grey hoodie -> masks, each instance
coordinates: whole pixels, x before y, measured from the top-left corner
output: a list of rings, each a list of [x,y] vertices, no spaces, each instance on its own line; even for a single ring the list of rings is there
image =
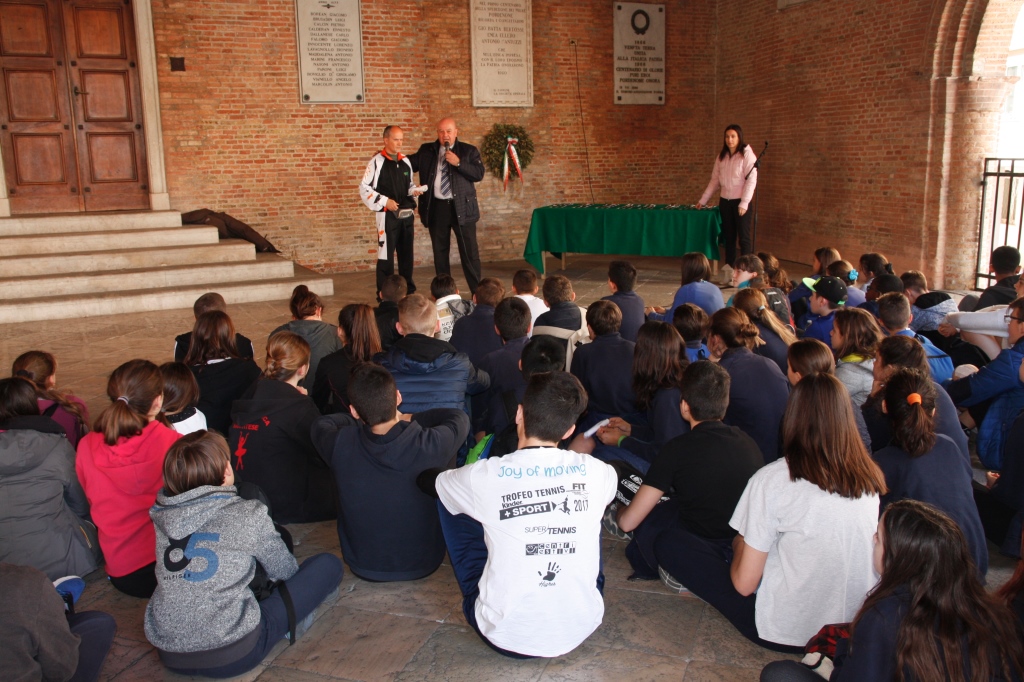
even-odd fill
[[[203,486],[170,498],[161,493],[150,512],[156,531],[156,571],[158,586],[147,607],[144,626],[147,638],[160,652],[203,652],[223,648],[252,634],[260,624],[261,610],[249,587],[258,560],[272,580],[288,579],[298,571],[298,565],[275,529],[264,505],[258,501],[239,498],[234,486]]]

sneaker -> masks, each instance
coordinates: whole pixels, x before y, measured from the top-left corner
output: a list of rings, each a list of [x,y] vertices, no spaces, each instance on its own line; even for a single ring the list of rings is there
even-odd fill
[[[77,576],[66,576],[57,580],[53,583],[56,590],[66,602],[66,609],[73,609],[74,605],[78,600],[85,590],[86,584],[82,578]]]
[[[689,590],[673,577],[663,568],[659,566],[658,569],[661,580],[667,587],[675,592],[680,594],[689,592]]]
[[[618,504],[611,504],[606,509],[602,521],[603,528],[610,534],[618,539],[627,540],[632,540],[634,533],[622,531],[616,521]]]

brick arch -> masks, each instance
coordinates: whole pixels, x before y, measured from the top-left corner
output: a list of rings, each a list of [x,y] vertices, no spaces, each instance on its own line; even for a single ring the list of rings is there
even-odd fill
[[[980,212],[980,177],[984,157],[992,152],[998,136],[999,117],[1009,82],[1005,74],[1006,58],[1015,20],[1024,0],[940,0],[934,5],[922,61],[928,66],[922,72],[929,77],[929,126],[922,238],[925,261],[931,264],[930,275],[938,286],[967,287],[971,285],[977,248],[978,217]]]

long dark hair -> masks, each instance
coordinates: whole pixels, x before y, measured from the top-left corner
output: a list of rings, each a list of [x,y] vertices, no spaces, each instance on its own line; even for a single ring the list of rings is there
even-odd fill
[[[319,310],[322,312],[323,307],[323,302],[317,294],[309,290],[306,285],[299,285],[294,288],[289,304],[290,310],[294,319],[299,320],[315,316]]]
[[[892,424],[892,442],[912,457],[919,457],[931,450],[936,440],[934,421],[934,414],[936,402],[936,391],[930,375],[914,369],[898,368],[886,380],[883,397],[887,414]]]
[[[698,252],[690,252],[683,255],[681,259],[681,285],[684,286],[695,281],[708,280],[711,275],[711,268],[710,263],[705,254]]]
[[[843,339],[841,347],[835,349],[835,356],[840,359],[851,354],[861,355],[869,358],[873,358],[883,337],[881,330],[874,316],[866,310],[857,308],[848,308],[842,307],[835,312],[834,324],[842,335]]]
[[[725,129],[723,133],[723,147],[718,158],[721,160],[725,159],[730,154],[728,146],[724,141],[724,136],[731,130],[736,131],[739,140],[736,153],[742,155],[747,145],[744,141],[742,129],[738,124],[730,124]]]
[[[787,461],[792,480],[804,479],[829,493],[835,493],[850,499],[857,499],[866,494],[883,494],[887,491],[883,472],[870,457],[856,428],[849,394],[841,382],[832,374],[814,373],[804,377],[792,389],[782,421],[782,450]]]
[[[782,267],[778,258],[769,252],[758,252],[758,257],[763,263],[766,281],[768,282],[769,286],[778,288],[785,293],[789,293],[794,287],[792,282],[789,278],[788,274]]]
[[[196,319],[191,337],[189,349],[183,361],[188,366],[207,364],[208,360],[234,358],[240,358],[237,347],[235,328],[230,318],[225,312],[213,310],[202,314]]]
[[[0,422],[19,416],[40,415],[35,386],[29,380],[21,377],[0,378]]]
[[[873,252],[861,255],[859,261],[865,275],[870,279],[885,274],[894,274],[893,268],[886,257],[882,254]]]
[[[927,680],[950,680],[954,682],[965,682],[965,667],[974,680],[1019,679],[1024,671],[1024,651],[1019,624],[1009,609],[994,595],[989,594],[980,582],[963,532],[955,522],[936,508],[918,501],[903,500],[890,505],[882,517],[883,569],[879,583],[869,594],[850,627],[855,632],[863,617],[882,601],[898,593],[909,591],[906,615],[902,618],[896,638],[896,668],[900,679]]]
[[[758,329],[750,320],[746,313],[739,309],[732,307],[727,307],[716,311],[711,317],[708,334],[718,336],[722,341],[727,349],[742,348],[752,349],[764,343],[760,338]]]
[[[339,312],[338,323],[345,336],[345,344],[354,359],[365,361],[371,361],[374,356],[382,351],[379,329],[376,323],[372,308],[366,304],[348,304]]]
[[[640,410],[648,409],[655,394],[659,389],[682,386],[682,377],[688,362],[685,343],[675,327],[667,323],[656,321],[648,321],[641,326],[638,331],[633,363],[633,385],[636,407]]]
[[[816,277],[825,276],[827,273],[827,268],[835,261],[841,260],[841,256],[838,250],[833,247],[826,246],[815,249],[814,256],[818,260],[820,268],[811,275]]]
[[[69,395],[55,388],[47,386],[48,379],[55,375],[57,367],[56,358],[46,351],[26,351],[16,358],[12,365],[12,376],[25,378],[34,385],[38,398],[52,401],[58,404],[78,421],[84,429],[87,420],[87,416],[81,403],[71,399]]]

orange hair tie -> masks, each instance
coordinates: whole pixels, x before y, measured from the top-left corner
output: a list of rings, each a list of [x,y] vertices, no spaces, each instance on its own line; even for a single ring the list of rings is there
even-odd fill
[[[906,399],[908,404],[912,405],[917,404],[922,404],[922,396],[918,393],[910,393]]]

